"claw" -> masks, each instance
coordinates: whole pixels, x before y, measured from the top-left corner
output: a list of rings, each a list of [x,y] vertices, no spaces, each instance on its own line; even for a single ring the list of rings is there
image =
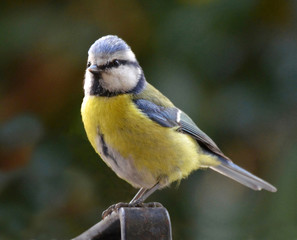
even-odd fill
[[[116,204],[114,204],[109,207],[104,211],[103,210],[102,217],[103,219],[109,215],[113,212],[116,211],[114,212],[118,212],[118,210],[122,207],[127,207],[130,205],[127,203],[120,202]]]

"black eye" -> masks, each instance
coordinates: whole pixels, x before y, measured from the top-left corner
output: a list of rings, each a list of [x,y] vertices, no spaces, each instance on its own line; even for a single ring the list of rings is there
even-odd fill
[[[114,60],[113,63],[114,66],[117,67],[121,64],[120,63],[118,60]]]
[[[88,62],[87,65],[87,67],[90,67],[91,66],[91,62]]]

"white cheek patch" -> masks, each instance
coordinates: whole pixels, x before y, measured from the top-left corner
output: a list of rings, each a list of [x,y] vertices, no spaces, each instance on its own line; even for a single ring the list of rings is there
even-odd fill
[[[102,87],[112,92],[126,92],[132,90],[137,84],[139,80],[141,73],[140,69],[133,66],[125,65],[123,65],[116,68],[111,69],[109,72],[103,73],[102,74],[103,81],[102,83]]]
[[[90,95],[91,90],[92,86],[92,80],[91,73],[87,70],[86,69],[84,84],[84,91],[85,95]]]
[[[133,89],[137,84],[141,75],[141,69],[136,67],[132,65],[120,65],[122,66],[112,68],[102,72],[100,84],[103,88],[111,92],[127,92]],[[129,62],[137,62],[136,58],[134,54],[130,49],[109,54],[97,52],[91,47],[89,51],[89,55],[88,60],[91,64],[96,64],[97,66],[101,66],[106,64],[116,59],[121,60],[125,60]],[[84,87],[84,91],[85,95],[89,95],[92,91],[93,83],[94,79],[91,73],[86,69]]]

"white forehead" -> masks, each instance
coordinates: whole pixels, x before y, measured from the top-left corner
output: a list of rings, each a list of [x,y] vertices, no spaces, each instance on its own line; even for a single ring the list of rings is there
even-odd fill
[[[119,38],[119,37],[111,35],[108,35],[97,40],[90,48],[88,52],[89,56],[89,60],[92,64],[96,64],[99,65],[104,64],[108,61],[110,61],[114,59],[118,59],[132,61],[136,61],[135,55],[134,54],[131,49],[126,43],[126,42]]]

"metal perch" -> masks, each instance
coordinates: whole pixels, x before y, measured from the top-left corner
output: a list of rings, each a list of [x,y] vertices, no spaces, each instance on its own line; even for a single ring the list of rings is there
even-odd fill
[[[138,239],[147,240],[172,240],[172,236],[170,219],[168,211],[163,207],[121,207],[118,212],[114,212],[92,227],[77,237],[71,240],[134,240]]]

